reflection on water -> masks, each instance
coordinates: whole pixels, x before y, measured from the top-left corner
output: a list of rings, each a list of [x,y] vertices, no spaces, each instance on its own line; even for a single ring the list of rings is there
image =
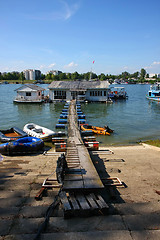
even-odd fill
[[[87,123],[94,125],[101,126],[108,125],[112,129],[114,129],[114,133],[110,136],[98,136],[97,140],[104,144],[119,144],[130,143],[138,141],[142,139],[158,138],[160,131],[160,103],[148,101],[145,96],[149,89],[149,85],[125,85],[126,90],[128,95],[128,99],[124,101],[116,101],[111,104],[101,103],[94,103],[82,104],[82,110],[86,116]],[[22,128],[25,124],[29,122],[33,122],[38,124],[49,128],[55,131],[55,126],[58,121],[59,116],[63,108],[64,103],[57,103],[35,104],[14,104],[13,100],[16,94],[15,89],[19,87],[15,84],[9,84],[7,85],[0,85],[0,110],[1,114],[0,123],[0,129],[11,128],[9,127],[16,126]],[[48,85],[42,87],[47,89]]]

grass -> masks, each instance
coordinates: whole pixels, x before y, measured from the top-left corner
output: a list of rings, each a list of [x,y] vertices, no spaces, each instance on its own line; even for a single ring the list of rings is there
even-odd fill
[[[155,139],[157,140],[150,140],[144,141],[144,143],[158,147],[160,147],[160,139]]]

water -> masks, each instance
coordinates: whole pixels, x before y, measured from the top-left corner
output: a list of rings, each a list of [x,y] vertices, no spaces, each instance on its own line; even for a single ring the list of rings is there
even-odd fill
[[[97,103],[82,104],[82,111],[85,113],[87,122],[92,125],[101,126],[108,125],[112,129],[114,129],[114,133],[110,136],[98,136],[97,139],[102,144],[112,145],[117,144],[127,144],[134,143],[141,140],[154,139],[159,138],[160,132],[160,104],[156,102],[151,102],[144,97],[149,89],[149,85],[124,85],[125,88],[128,94],[128,100],[117,101],[111,104]],[[13,100],[16,95],[16,91],[13,91],[22,85],[18,84],[10,84],[4,85],[0,84],[0,111],[1,115],[0,120],[0,129],[6,129],[15,126],[23,129],[23,126],[27,123],[32,122],[46,127],[55,130],[55,126],[58,121],[59,116],[64,105],[64,103],[29,104],[17,104],[13,103]],[[47,89],[48,85],[42,85],[43,88]]]

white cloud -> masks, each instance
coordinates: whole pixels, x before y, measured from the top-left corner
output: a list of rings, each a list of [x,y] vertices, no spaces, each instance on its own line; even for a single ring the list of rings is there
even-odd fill
[[[160,62],[156,61],[152,62],[149,66],[144,67],[144,69],[155,72],[160,72]]]
[[[73,16],[78,10],[80,8],[80,4],[78,2],[73,4],[67,3],[67,1],[63,0],[59,0],[60,6],[59,4],[59,8],[53,11],[47,12],[38,12],[33,15],[32,15],[29,14],[25,16],[31,19],[46,21],[63,20],[67,20]]]
[[[63,15],[63,17],[66,21],[68,19],[76,13],[79,8],[79,4],[78,3],[72,4],[74,5],[70,5],[65,1],[61,0],[61,2],[63,5],[64,10]]]
[[[69,63],[69,64],[64,66],[64,68],[70,68],[78,66],[79,65],[73,62]]]
[[[49,65],[48,68],[51,68],[55,66],[57,64],[53,63]]]
[[[151,64],[153,65],[159,65],[160,63],[160,62],[156,62],[156,61]]]
[[[56,64],[57,63],[53,63],[49,65],[43,65],[45,64],[40,65],[39,69],[41,70],[45,70],[53,68]]]

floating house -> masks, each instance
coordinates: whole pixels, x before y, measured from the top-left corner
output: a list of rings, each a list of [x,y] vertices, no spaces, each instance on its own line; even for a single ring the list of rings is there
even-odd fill
[[[23,103],[40,103],[44,101],[44,91],[45,89],[38,86],[34,84],[25,84],[23,85],[19,88],[14,91],[17,91],[17,95],[15,99],[14,98],[14,102]]]
[[[80,80],[76,81],[54,81],[48,86],[49,90],[49,97],[51,101],[68,101],[73,100],[75,99],[79,101],[98,102],[104,102],[108,101],[109,82],[107,81],[93,81]]]

